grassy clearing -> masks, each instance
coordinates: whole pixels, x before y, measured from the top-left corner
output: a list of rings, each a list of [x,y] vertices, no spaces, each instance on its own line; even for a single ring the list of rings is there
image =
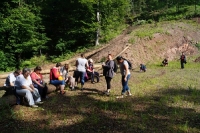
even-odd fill
[[[129,82],[133,96],[122,99],[116,99],[116,96],[120,94],[121,91],[120,74],[117,74],[114,78],[112,82],[113,87],[111,96],[108,97],[101,95],[100,91],[103,91],[106,87],[104,79],[102,76],[100,83],[94,84],[90,84],[88,81],[85,85],[85,89],[82,93],[80,90],[72,91],[67,91],[67,95],[63,96],[52,92],[49,99],[40,108],[36,109],[29,108],[25,106],[17,106],[11,107],[5,104],[0,106],[0,131],[3,132],[39,132],[43,133],[50,132],[99,132],[99,133],[106,132],[108,133],[113,132],[119,133],[124,132],[128,133],[139,132],[151,133],[153,132],[157,133],[164,132],[168,133],[187,132],[200,132],[200,81],[199,83],[200,72],[199,68],[200,64],[192,62],[191,63],[189,58],[184,70],[180,69],[180,63],[175,61],[173,62],[169,62],[169,66],[165,67],[161,67],[159,63],[147,64],[147,73],[141,73],[136,69],[132,71],[132,76]]]

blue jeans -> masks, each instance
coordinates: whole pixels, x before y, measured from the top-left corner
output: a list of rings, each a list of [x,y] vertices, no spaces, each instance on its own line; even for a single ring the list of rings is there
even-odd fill
[[[124,80],[125,76],[122,76],[122,80],[121,78],[122,84],[122,88],[123,86],[122,91],[122,95],[126,93],[125,92],[130,90],[128,86],[128,80],[129,80],[131,75],[129,74],[128,73],[126,81]]]
[[[84,85],[85,81],[85,76],[86,72],[84,72],[76,71],[75,81],[78,82],[79,77],[80,79],[81,85]]]
[[[50,80],[50,84],[52,84],[56,86],[59,85],[65,85],[65,81],[63,80]]]

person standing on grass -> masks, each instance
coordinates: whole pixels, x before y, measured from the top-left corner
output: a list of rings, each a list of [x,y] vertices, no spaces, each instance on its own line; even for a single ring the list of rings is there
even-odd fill
[[[111,81],[114,76],[114,61],[112,60],[112,56],[113,55],[109,54],[108,53],[107,60],[106,62],[102,64],[103,72],[103,76],[105,76],[106,83],[107,85],[107,89],[104,93],[104,94],[109,95],[110,95],[111,85]]]
[[[88,69],[88,62],[86,58],[85,60],[85,55],[83,54],[81,54],[81,57],[76,60],[76,65],[75,63],[76,69],[76,71],[75,82],[78,83],[78,79],[80,78],[81,86],[81,90],[83,90],[84,82],[85,84],[85,79],[84,79],[86,72],[87,67]]]
[[[116,97],[119,98],[123,98],[126,92],[127,94],[127,95],[131,96],[132,95],[130,91],[130,89],[128,85],[128,80],[130,79],[131,73],[130,75],[130,70],[128,69],[129,67],[128,62],[125,60],[124,60],[122,56],[118,56],[117,59],[117,61],[120,66],[120,71],[122,76],[121,80],[122,84],[122,89],[121,96]]]
[[[184,69],[184,64],[188,63],[186,61],[186,57],[183,51],[182,54],[180,57],[181,69]]]

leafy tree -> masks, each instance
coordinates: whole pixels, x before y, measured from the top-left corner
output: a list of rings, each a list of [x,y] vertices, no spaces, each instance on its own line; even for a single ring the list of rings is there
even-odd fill
[[[5,54],[9,53],[10,57],[15,62],[11,62],[12,60],[8,62],[9,66],[13,64],[17,67],[19,67],[21,59],[25,58],[29,58],[32,57],[35,52],[39,52],[39,49],[42,49],[47,48],[43,45],[48,41],[48,39],[42,31],[44,30],[43,26],[41,24],[41,19],[40,17],[35,15],[31,10],[32,7],[25,5],[20,5],[19,7],[13,8],[7,8],[6,15],[1,15],[0,18],[0,34],[2,35],[0,38],[0,46],[1,50],[3,50]]]

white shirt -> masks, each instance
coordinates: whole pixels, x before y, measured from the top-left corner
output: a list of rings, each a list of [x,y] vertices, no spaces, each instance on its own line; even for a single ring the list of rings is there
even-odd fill
[[[15,84],[16,77],[15,77],[14,73],[10,73],[6,79],[4,86],[10,86],[10,82],[11,83]]]
[[[86,72],[86,69],[87,59],[83,58],[78,58],[77,61],[78,63],[77,70],[81,72]]]
[[[26,80],[23,75],[20,75],[16,77],[15,85],[17,89],[21,89],[22,84],[24,86],[30,86],[32,83],[31,77],[29,75]]]
[[[125,76],[126,72],[125,66],[129,67],[127,66],[129,66],[127,61],[125,59],[120,65],[120,69],[122,77],[123,76]],[[127,74],[130,74],[129,68],[127,71]]]

